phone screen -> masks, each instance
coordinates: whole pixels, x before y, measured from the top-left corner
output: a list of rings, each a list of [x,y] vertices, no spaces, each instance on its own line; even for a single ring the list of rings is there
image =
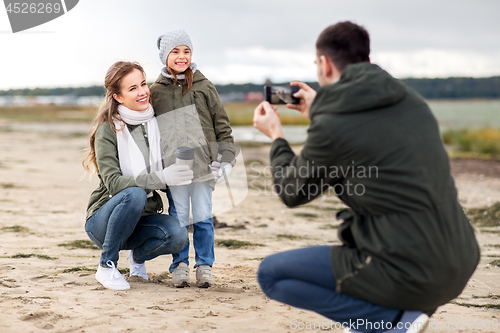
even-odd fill
[[[264,86],[265,94],[265,100],[272,104],[286,104],[290,103],[293,104],[297,104],[301,101],[297,98],[292,95],[300,89],[296,86],[276,85],[278,86]]]

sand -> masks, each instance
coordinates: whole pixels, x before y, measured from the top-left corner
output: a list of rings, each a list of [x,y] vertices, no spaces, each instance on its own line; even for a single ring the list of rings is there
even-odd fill
[[[178,289],[172,287],[167,269],[171,261],[171,256],[162,256],[146,264],[152,282],[146,283],[140,278],[130,279],[131,289],[127,291],[106,290],[93,278],[101,251],[90,248],[73,248],[61,245],[88,239],[84,229],[85,210],[89,195],[97,184],[96,178],[81,180],[84,175],[79,161],[86,145],[85,132],[88,126],[80,124],[21,124],[0,120],[0,332],[238,332],[302,332],[319,331],[320,323],[326,331],[342,332],[332,328],[335,324],[312,312],[290,307],[269,299],[261,292],[255,278],[260,259],[275,252],[312,245],[339,244],[336,232],[335,210],[344,206],[333,196],[325,196],[303,207],[288,210],[270,190],[270,179],[263,173],[269,161],[269,146],[243,147],[250,185],[247,197],[236,207],[218,216],[218,221],[228,226],[216,229],[216,239],[246,241],[257,245],[234,249],[216,245],[216,262],[213,269],[217,285],[208,289],[190,288]],[[451,303],[440,307],[431,319],[432,326],[429,332],[499,332],[500,328],[487,328],[488,320],[500,320],[500,268],[490,262],[500,259],[500,233],[477,228],[477,235],[482,251],[482,259],[475,273],[462,294]],[[475,172],[475,168],[460,168],[456,161],[454,174],[461,202],[468,208],[489,205],[500,200],[500,178],[484,173]],[[129,268],[124,250],[117,265],[121,269]],[[195,280],[194,270],[190,279]]]

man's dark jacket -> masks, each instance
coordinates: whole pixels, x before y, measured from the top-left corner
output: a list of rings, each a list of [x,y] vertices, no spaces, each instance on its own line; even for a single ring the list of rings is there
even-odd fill
[[[431,313],[438,307],[459,295],[478,264],[480,254],[473,230],[459,203],[450,170],[448,157],[441,140],[437,123],[426,103],[418,94],[375,65],[365,62],[346,66],[338,83],[320,88],[310,111],[311,122],[306,143],[299,156],[295,155],[285,140],[279,139],[272,144],[271,157],[275,186],[284,203],[291,207],[307,203],[331,186],[350,209],[339,212],[338,218],[344,220],[339,229],[339,237],[344,245],[331,247],[331,267],[337,282],[337,291],[387,307]]]

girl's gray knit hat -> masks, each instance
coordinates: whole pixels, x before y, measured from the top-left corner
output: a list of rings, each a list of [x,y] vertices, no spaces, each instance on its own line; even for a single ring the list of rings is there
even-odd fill
[[[166,66],[166,61],[170,52],[176,47],[181,45],[185,45],[189,47],[192,53],[193,49],[192,43],[188,34],[182,29],[174,30],[169,31],[158,37],[157,44],[159,51],[160,49],[159,56],[162,64]]]

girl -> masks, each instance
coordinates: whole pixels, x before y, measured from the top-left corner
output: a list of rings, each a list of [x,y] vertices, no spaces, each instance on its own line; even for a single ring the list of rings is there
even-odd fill
[[[98,111],[90,137],[90,150],[83,162],[84,169],[90,172],[90,165],[94,166],[100,180],[100,185],[91,195],[88,206],[85,229],[89,237],[103,251],[95,277],[104,287],[117,290],[130,289],[129,285],[116,268],[120,250],[129,249],[128,256],[130,267],[130,276],[136,275],[148,280],[144,262],[163,254],[175,253],[184,247],[187,241],[187,232],[173,216],[162,215],[163,205],[160,195],[154,190],[171,186],[191,183],[193,172],[186,166],[172,166],[163,169],[161,161],[159,129],[154,115],[154,111],[149,102],[149,90],[146,84],[143,68],[138,63],[118,62],[110,67],[105,77],[106,99]]]
[[[235,147],[229,120],[215,87],[197,68],[191,61],[193,47],[190,38],[184,30],[172,30],[158,37],[157,45],[160,51],[159,55],[164,68],[156,81],[151,87],[151,100],[156,112],[162,138],[162,151],[165,165],[174,161],[176,148],[183,146],[194,149],[193,184],[168,189],[167,193],[170,214],[178,217],[180,221],[188,227],[189,221],[190,203],[192,207],[193,225],[193,240],[195,252],[197,287],[210,287],[214,282],[211,268],[214,261],[214,234],[212,214],[212,192],[216,178],[224,179],[230,171],[235,157]],[[179,287],[189,286],[189,243],[179,252],[174,254],[170,270],[173,275],[174,286]]]

